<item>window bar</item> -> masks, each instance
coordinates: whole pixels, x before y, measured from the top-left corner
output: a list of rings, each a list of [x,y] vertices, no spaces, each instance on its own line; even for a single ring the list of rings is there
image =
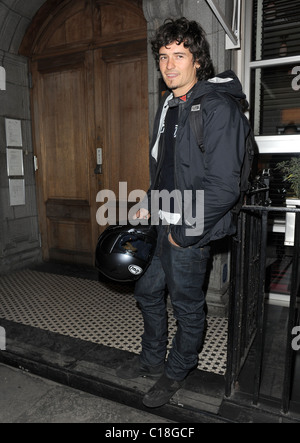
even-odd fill
[[[255,108],[254,117],[254,134],[259,136],[260,132],[260,127],[261,111],[260,113],[261,105],[261,69],[257,69],[255,73],[255,95],[254,110]],[[263,0],[258,0],[257,17],[257,24],[256,47],[256,60],[261,60],[262,56],[262,41],[263,19]]]
[[[300,54],[299,56],[295,56],[280,58],[265,60],[263,60],[253,61],[249,63],[250,68],[253,69],[269,67],[276,66],[280,66],[288,64],[296,64],[294,65],[299,64],[300,66]]]
[[[292,276],[291,289],[290,301],[287,337],[286,359],[284,379],[283,393],[282,398],[282,408],[284,413],[287,413],[289,411],[291,387],[292,383],[293,365],[294,350],[292,348],[292,332],[293,328],[296,324],[297,304],[297,297],[299,289],[299,267],[300,263],[299,259],[300,241],[300,213],[296,213],[296,226],[294,247]]]
[[[259,400],[261,380],[262,373],[263,353],[264,325],[264,314],[265,292],[265,280],[266,260],[266,256],[268,228],[268,213],[263,207],[261,217],[261,233],[260,256],[260,270],[258,298],[258,309],[257,316],[258,314],[257,335],[257,343],[256,347],[254,385],[253,400],[253,404],[257,405]]]

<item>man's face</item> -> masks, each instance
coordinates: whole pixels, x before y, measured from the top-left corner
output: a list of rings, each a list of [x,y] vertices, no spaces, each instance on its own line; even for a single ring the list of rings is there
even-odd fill
[[[166,84],[173,92],[175,97],[180,97],[186,94],[197,82],[197,70],[200,66],[198,62],[194,63],[193,56],[189,49],[184,47],[184,42],[179,45],[175,42],[165,47],[162,47],[159,52],[159,64],[161,73]]]

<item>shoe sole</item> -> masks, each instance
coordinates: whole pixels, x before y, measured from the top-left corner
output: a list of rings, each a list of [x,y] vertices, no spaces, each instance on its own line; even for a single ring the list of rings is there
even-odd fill
[[[176,394],[177,390],[172,396],[163,401],[155,403],[149,399],[149,402],[147,398],[144,398],[142,402],[144,403],[142,404],[148,408],[153,409],[161,407],[167,404],[172,398],[175,394]]]

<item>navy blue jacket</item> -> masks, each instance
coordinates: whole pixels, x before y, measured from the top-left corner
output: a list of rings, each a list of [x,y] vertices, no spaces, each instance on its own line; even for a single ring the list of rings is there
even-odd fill
[[[240,197],[240,174],[245,155],[245,141],[249,131],[249,122],[242,112],[240,101],[246,99],[240,82],[232,71],[228,71],[211,80],[198,82],[190,93],[186,102],[182,102],[179,106],[179,118],[177,135],[174,154],[175,158],[175,169],[174,174],[175,186],[182,198],[180,205],[182,209],[182,217],[179,223],[171,226],[171,233],[174,240],[180,247],[202,247],[213,241],[235,233],[231,210]],[[163,156],[163,130],[164,118],[169,106],[169,101],[173,99],[173,93],[167,93],[159,107],[154,123],[153,138],[150,147],[150,172],[151,184],[148,194],[147,208],[151,210],[151,191],[157,188],[160,170],[159,163]],[[189,115],[193,106],[193,112],[197,112],[198,107],[193,104],[199,96],[204,96],[202,107],[203,129],[204,153],[199,147],[195,136],[190,125]],[[184,201],[184,191],[189,191],[192,196],[192,210]],[[204,194],[203,213],[196,206],[196,202],[201,200]],[[197,195],[196,190],[204,192]]]

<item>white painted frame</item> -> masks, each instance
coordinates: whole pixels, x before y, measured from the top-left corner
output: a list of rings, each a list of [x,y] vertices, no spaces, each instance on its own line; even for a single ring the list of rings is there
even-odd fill
[[[258,69],[268,67],[290,64],[300,65],[300,56],[287,57],[275,59],[267,60],[251,61],[251,47],[253,27],[253,0],[243,0],[245,9],[245,33],[244,38],[246,43],[245,46],[245,58],[244,89],[247,97],[250,97],[251,91],[250,87],[251,71],[253,69]],[[288,153],[295,154],[300,154],[300,135],[291,135],[285,136],[281,135],[279,136],[256,136],[256,140],[261,154],[284,154]]]
[[[228,21],[220,7],[215,0],[206,0],[208,4],[217,18],[226,33],[226,49],[239,49],[241,46],[241,0],[234,0],[234,4],[233,17],[232,24],[228,23]]]

